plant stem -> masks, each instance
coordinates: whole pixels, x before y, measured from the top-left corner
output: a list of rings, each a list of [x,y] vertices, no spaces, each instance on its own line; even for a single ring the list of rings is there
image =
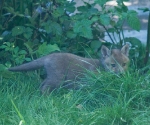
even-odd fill
[[[115,44],[114,40],[112,38],[107,29],[104,25],[102,25],[107,33],[113,44]]]
[[[149,59],[150,47],[150,10],[149,12],[148,23],[147,34],[147,38],[146,51],[144,61],[144,65],[146,65]]]

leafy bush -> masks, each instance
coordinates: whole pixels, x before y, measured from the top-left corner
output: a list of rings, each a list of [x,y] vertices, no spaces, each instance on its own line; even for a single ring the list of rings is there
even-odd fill
[[[20,64],[25,61],[29,61],[40,56],[56,51],[70,52],[76,54],[83,56],[88,56],[97,57],[99,54],[99,49],[103,43],[109,46],[113,44],[121,47],[121,46],[127,42],[131,42],[132,46],[136,45],[141,46],[141,42],[135,38],[126,38],[123,34],[123,25],[127,22],[130,27],[135,30],[140,31],[140,23],[136,11],[130,10],[124,5],[123,0],[116,1],[118,6],[111,7],[105,4],[111,0],[95,0],[95,2],[90,4],[84,1],[84,5],[75,8],[75,2],[71,2],[64,0],[55,0],[51,1],[43,0],[44,1],[39,0],[33,1],[26,0],[18,1],[20,0],[12,1],[14,0],[9,1],[7,0],[1,2],[0,19],[0,56],[0,60],[3,64],[8,63],[13,65]],[[110,34],[118,33],[119,41],[115,41]],[[110,37],[111,41],[104,41],[104,32],[107,32],[108,36]],[[138,48],[134,48],[132,53],[140,52]],[[99,9],[95,8],[96,5],[99,5]]]

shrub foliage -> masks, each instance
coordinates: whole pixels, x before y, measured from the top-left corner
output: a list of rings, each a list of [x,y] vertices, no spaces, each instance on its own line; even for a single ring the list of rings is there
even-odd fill
[[[142,57],[138,60],[142,65],[141,58],[143,59],[145,52],[141,51],[142,44],[138,39],[131,37],[125,37],[123,34],[123,27],[125,22],[134,30],[140,31],[140,22],[137,16],[137,12],[133,10],[128,10],[127,6],[125,6],[123,0],[117,0],[117,6],[110,6],[105,3],[112,0],[94,0],[90,4],[86,2],[82,1],[84,4],[76,7],[76,3],[74,1],[60,0],[49,0],[51,1],[43,0],[16,0],[4,1],[2,0],[0,4],[0,55],[0,62],[8,66],[19,64],[23,63],[25,61],[29,61],[40,56],[48,54],[52,52],[57,51],[69,52],[83,56],[91,55],[92,57],[96,57],[99,53],[99,49],[102,44],[110,45],[114,45],[121,46],[127,42],[130,42],[132,46],[131,51],[132,57],[138,58],[134,55],[139,55]],[[104,32],[106,32],[110,38],[111,41],[106,41],[104,38]],[[114,33],[118,34],[119,42],[109,34],[116,34]],[[94,6],[100,6],[97,8]]]

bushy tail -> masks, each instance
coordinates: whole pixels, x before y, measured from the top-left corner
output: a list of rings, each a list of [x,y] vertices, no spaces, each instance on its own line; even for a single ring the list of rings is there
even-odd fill
[[[28,63],[23,64],[19,66],[14,67],[7,69],[10,71],[17,71],[15,72],[20,71],[27,71],[39,69],[39,68],[44,66],[44,58],[39,58],[39,59],[32,61]]]

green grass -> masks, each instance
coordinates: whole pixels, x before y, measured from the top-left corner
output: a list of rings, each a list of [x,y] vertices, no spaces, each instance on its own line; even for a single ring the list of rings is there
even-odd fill
[[[77,90],[67,90],[61,88],[53,92],[49,95],[41,95],[39,89],[40,81],[38,77],[33,73],[28,74],[24,73],[15,73],[10,79],[1,77],[0,82],[0,125],[149,125],[150,121],[150,73],[139,75],[138,72],[131,73],[127,73],[122,76],[118,76],[108,73],[103,72],[102,74],[101,72],[97,74],[89,73],[85,77],[81,79],[81,89]]]

